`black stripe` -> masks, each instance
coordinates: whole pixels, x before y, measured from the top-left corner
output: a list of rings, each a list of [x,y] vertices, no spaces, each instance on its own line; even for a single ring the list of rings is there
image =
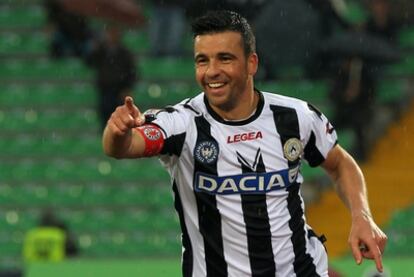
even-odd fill
[[[227,276],[227,265],[225,261],[223,247],[223,242],[221,230],[221,217],[217,205],[215,195],[201,192],[194,192],[196,200],[199,219],[199,228],[204,241],[205,254],[207,277],[214,277]],[[200,143],[206,141],[213,141],[218,145],[214,138],[211,136],[210,125],[202,116],[194,118],[197,128],[197,137],[196,146]],[[196,172],[203,172],[212,175],[217,175],[217,161],[208,164],[200,162],[198,159],[194,157],[194,180]]]
[[[295,256],[293,267],[297,277],[315,277],[319,276],[316,271],[315,263],[313,263],[313,259],[306,251],[306,242],[305,223],[303,219],[304,212],[301,205],[302,203],[301,199],[299,195],[299,184],[287,188],[289,192],[287,200],[288,204],[288,209],[291,216],[291,220],[289,220],[289,225],[292,232],[292,237],[291,239]]]
[[[183,105],[183,107],[190,110],[196,114],[196,115],[200,115],[200,112],[199,112],[193,107],[189,104],[191,102],[192,98],[189,98]]]
[[[295,138],[300,139],[300,133],[298,119],[295,109],[281,106],[271,105],[270,104],[270,108],[273,112],[275,125],[278,132],[280,136],[281,144],[282,142],[282,148],[285,144],[290,138]],[[297,165],[300,161],[298,158],[295,162],[288,161],[289,167],[293,167]]]
[[[287,205],[291,218],[289,221],[289,226],[292,231],[292,235],[291,240],[295,256],[294,261],[294,270],[297,276],[318,276],[312,257],[306,253],[305,223],[303,219],[304,213],[301,204],[301,199],[299,195],[299,188],[300,184],[294,184],[288,188],[289,194],[287,200]],[[271,105],[270,108],[273,112],[275,125],[280,137],[283,146],[288,139],[293,138],[300,139],[300,134],[298,117],[295,109],[281,106]],[[294,161],[288,161],[289,167],[297,166],[300,162],[300,158]]]
[[[246,226],[246,231],[249,257],[252,275],[254,277],[264,276],[268,277],[276,275],[276,269],[272,247],[271,232],[267,209],[266,194],[241,194],[242,207],[244,219]],[[259,148],[256,158],[257,164],[255,170],[247,166],[244,158],[239,153],[239,161],[243,173],[257,172],[259,173],[266,172],[264,163]]]
[[[322,112],[315,106],[309,103],[307,103],[308,108],[312,111],[316,113],[321,120],[322,120]]]
[[[309,139],[304,149],[304,156],[305,158],[308,162],[311,167],[315,167],[321,164],[325,159],[316,146],[316,140],[314,132],[312,131]]]
[[[175,180],[174,180],[173,184],[174,200],[174,205],[179,217],[180,225],[182,233],[182,243],[184,250],[182,254],[182,277],[191,277],[193,273],[193,254],[192,247],[185,222],[182,203]]]
[[[184,143],[186,135],[186,132],[177,135],[173,135],[165,139],[163,149],[161,150],[161,154],[166,154],[180,156]]]

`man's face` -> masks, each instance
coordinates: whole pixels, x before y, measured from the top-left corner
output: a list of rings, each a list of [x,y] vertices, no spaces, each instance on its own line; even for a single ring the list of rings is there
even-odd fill
[[[196,36],[194,43],[195,67],[196,79],[198,83],[203,89],[209,101],[210,105],[224,111],[229,111],[236,107],[242,100],[242,96],[248,93],[248,90],[253,88],[253,76],[257,70],[257,54],[250,54],[247,58],[244,52],[241,35],[239,33],[230,31],[226,32],[216,33]]]

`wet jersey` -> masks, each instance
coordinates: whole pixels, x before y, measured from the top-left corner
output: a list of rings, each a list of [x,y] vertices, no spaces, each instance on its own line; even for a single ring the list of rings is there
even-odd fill
[[[157,117],[153,122],[163,130],[165,141],[160,156],[172,179],[175,202],[181,225],[183,250],[182,257],[183,276],[214,276],[327,276],[327,257],[324,247],[307,224],[304,215],[304,203],[299,189],[303,179],[300,170],[301,163],[305,160],[312,166],[319,166],[336,143],[337,134],[325,116],[310,104],[300,100],[266,92],[258,92],[260,97],[257,109],[249,118],[239,121],[226,121],[212,110],[203,93],[158,113]]]

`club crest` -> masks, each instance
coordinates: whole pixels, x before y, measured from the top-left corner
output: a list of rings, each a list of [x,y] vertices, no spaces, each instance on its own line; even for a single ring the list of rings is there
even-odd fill
[[[289,138],[285,143],[283,147],[283,150],[285,158],[292,162],[298,159],[302,153],[303,151],[303,146],[300,140],[296,138]]]
[[[145,128],[143,130],[144,134],[149,140],[153,141],[157,140],[161,137],[161,133],[160,130],[151,126],[145,126]]]
[[[219,150],[218,145],[215,141],[202,141],[196,145],[194,152],[194,155],[197,160],[202,163],[210,164],[217,161],[218,155]]]

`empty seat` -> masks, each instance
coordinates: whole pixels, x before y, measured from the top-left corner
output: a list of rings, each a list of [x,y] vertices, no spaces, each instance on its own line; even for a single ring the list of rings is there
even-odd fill
[[[194,80],[194,63],[193,59],[189,58],[172,58],[168,59],[164,58],[150,58],[148,57],[140,59],[139,64],[139,70],[143,79],[152,80],[157,80],[161,79],[174,81],[179,80]]]
[[[410,54],[410,55],[405,54],[400,62],[393,64],[387,66],[384,71],[385,71],[384,74],[388,76],[398,76],[402,77],[407,76],[405,77],[411,76],[414,72],[414,55]]]
[[[2,32],[2,38],[0,41],[0,53],[17,55],[18,54],[28,54],[26,53],[35,54],[45,54],[48,50],[48,39],[45,33],[40,31],[35,32],[19,32],[21,33],[13,32]]]
[[[318,104],[323,103],[329,100],[327,96],[328,90],[328,83],[324,81],[285,81],[281,82],[264,82],[258,83],[257,88],[261,90],[279,94],[298,98],[309,102],[314,104]]]
[[[29,80],[46,80],[52,78],[60,80],[83,80],[92,78],[92,71],[84,65],[81,61],[74,58],[56,61],[52,61],[48,59],[25,59],[7,58],[0,70],[2,78],[24,79]]]
[[[141,52],[145,51],[149,49],[149,41],[146,33],[142,31],[138,32],[136,31],[126,31],[123,37],[123,41],[127,48],[128,47],[131,51],[136,52]]]
[[[20,28],[24,27],[29,28],[41,28],[45,23],[45,16],[44,11],[41,5],[0,5],[0,26],[7,26],[10,28],[15,28],[19,27]]]
[[[399,45],[403,48],[413,48],[414,46],[414,29],[412,26],[408,26],[404,28],[399,32],[398,41]]]
[[[406,81],[402,80],[383,80],[378,83],[377,97],[377,101],[382,104],[389,104],[401,102],[406,100],[405,95],[406,97]]]

